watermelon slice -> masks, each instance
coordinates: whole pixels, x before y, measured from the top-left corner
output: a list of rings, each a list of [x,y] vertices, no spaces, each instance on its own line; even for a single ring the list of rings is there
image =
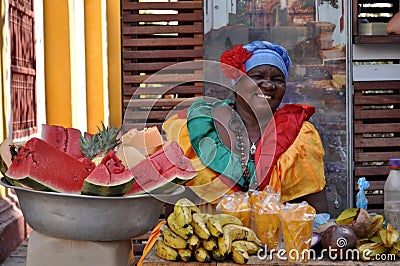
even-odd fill
[[[82,189],[82,194],[102,196],[119,196],[123,195],[130,190],[134,181],[133,177],[129,170],[125,169],[125,167],[120,159],[116,155],[111,149],[100,163],[90,174],[85,180]]]
[[[81,151],[80,142],[80,138],[81,134],[80,130],[73,128],[65,128],[61,126],[42,124],[42,134],[41,139],[47,142],[52,145],[58,149],[67,153],[73,157],[78,159],[84,157]]]
[[[196,176],[197,172],[191,164],[189,159],[185,157],[182,150],[176,141],[172,141],[166,146],[152,155],[141,161],[130,169],[131,174],[134,176],[136,181],[133,185],[131,189],[126,195],[137,194],[148,192],[159,193],[163,192],[166,193],[172,189],[177,187],[176,183],[186,182]]]
[[[78,194],[81,190],[85,178],[89,175],[90,171],[85,163],[82,163],[76,159],[46,142],[37,138],[32,138],[24,146],[19,149],[18,154],[4,175],[12,182],[15,181],[35,190],[52,191]]]

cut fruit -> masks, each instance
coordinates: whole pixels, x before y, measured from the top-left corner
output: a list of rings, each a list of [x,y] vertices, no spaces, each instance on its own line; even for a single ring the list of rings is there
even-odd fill
[[[124,164],[125,168],[129,169],[133,167],[146,158],[139,150],[132,146],[121,144],[118,149],[116,153],[118,157],[122,162]]]
[[[11,182],[15,181],[35,190],[49,191],[53,191],[79,194],[81,190],[84,180],[90,173],[85,163],[82,163],[68,154],[62,151],[42,140],[37,138],[32,138],[24,146],[20,148],[18,154],[10,166],[5,174],[6,178]]]
[[[161,148],[163,144],[163,140],[158,128],[156,126],[148,128],[144,128],[143,130],[139,130],[135,128],[131,129],[125,134],[121,137],[122,141],[125,145],[132,146],[141,151],[145,156],[151,155],[155,152],[160,148]]]
[[[156,193],[170,191],[177,187],[178,184],[184,183],[196,176],[197,172],[191,164],[188,158],[184,156],[182,151],[178,144],[174,141],[173,141],[151,156],[146,158],[130,169],[131,174],[133,175],[136,181],[127,195],[149,192]]]
[[[130,190],[134,181],[133,177],[130,173],[125,167],[120,159],[116,155],[111,149],[106,156],[102,160],[99,165],[95,168],[85,180],[82,189],[82,194],[102,196],[121,196]]]
[[[73,157],[78,159],[84,156],[81,151],[80,142],[81,133],[80,130],[73,128],[65,128],[61,126],[42,124],[42,130],[41,139],[45,141],[60,150],[67,153]]]

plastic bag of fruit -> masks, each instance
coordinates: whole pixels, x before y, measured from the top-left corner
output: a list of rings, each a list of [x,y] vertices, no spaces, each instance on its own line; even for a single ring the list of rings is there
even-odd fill
[[[244,192],[237,192],[225,195],[218,203],[216,209],[218,213],[224,213],[229,214],[235,216],[241,220],[244,226],[250,227],[251,217],[251,206],[249,200],[249,195]]]
[[[273,249],[277,249],[278,245],[280,241],[281,235],[279,212],[282,208],[282,204],[280,201],[280,194],[275,193],[271,187],[267,187],[264,191],[253,191],[249,192],[251,205],[252,209],[251,227],[256,233],[259,239],[265,244],[269,250]]]
[[[294,204],[287,204],[280,210],[279,215],[281,222],[283,236],[287,259],[292,262],[297,263],[303,263],[308,261],[309,257],[309,253],[311,246],[312,231],[314,219],[316,214],[316,210],[306,202],[304,200],[303,202]]]

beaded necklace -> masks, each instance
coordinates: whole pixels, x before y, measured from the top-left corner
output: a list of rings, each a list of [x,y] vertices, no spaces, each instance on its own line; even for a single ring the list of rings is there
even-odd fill
[[[250,171],[248,167],[248,158],[245,152],[245,144],[243,138],[242,132],[244,128],[244,125],[242,121],[238,116],[233,107],[232,110],[232,117],[229,121],[228,126],[231,131],[235,132],[236,136],[236,142],[235,146],[236,150],[240,151],[240,160],[242,171],[242,176],[244,177],[244,181],[243,190],[248,191],[250,187]],[[259,139],[254,143],[250,141],[252,144],[250,148],[250,155],[251,159],[254,159],[254,155],[256,150],[256,146],[259,140]],[[259,186],[255,182],[254,187]]]

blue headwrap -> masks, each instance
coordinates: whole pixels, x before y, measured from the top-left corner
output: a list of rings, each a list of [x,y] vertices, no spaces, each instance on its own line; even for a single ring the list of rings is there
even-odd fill
[[[285,48],[277,44],[266,41],[255,41],[251,43],[243,46],[248,52],[254,52],[250,58],[243,63],[245,67],[247,72],[256,66],[265,65],[265,64],[274,66],[281,70],[285,77],[285,80],[287,80],[289,68],[290,68],[291,60]]]

